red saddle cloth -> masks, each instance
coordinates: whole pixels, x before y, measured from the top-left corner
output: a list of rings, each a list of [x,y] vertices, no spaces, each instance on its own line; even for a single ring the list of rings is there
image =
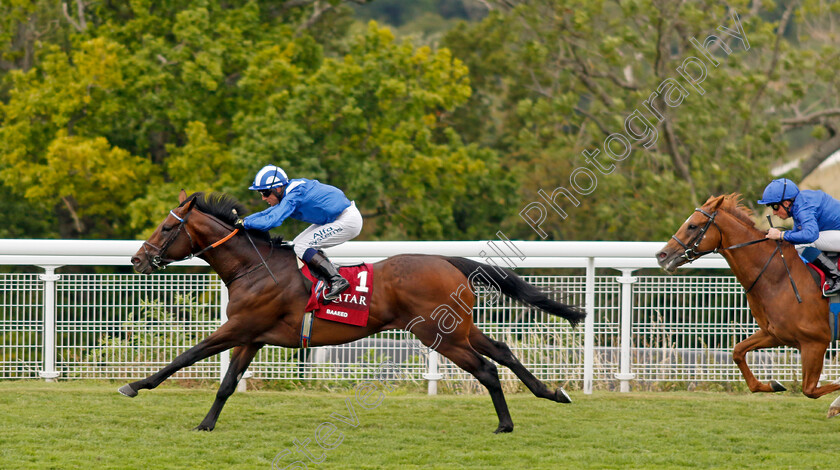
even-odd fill
[[[313,276],[305,264],[301,269],[302,273],[309,279],[313,281],[312,291],[308,302],[305,311],[313,311],[316,318],[324,319],[357,326],[366,326],[369,314],[369,307],[373,289],[373,270],[371,264],[365,263],[360,265],[340,267],[339,272],[344,278],[350,282],[350,287],[340,294],[339,298],[325,305],[323,303],[323,291],[324,283]]]
[[[817,275],[819,279],[814,278],[817,283],[818,281],[818,285],[821,289],[825,284],[825,276],[824,272],[815,265],[811,263],[806,263],[806,265],[812,269]],[[813,272],[812,275],[813,277]]]

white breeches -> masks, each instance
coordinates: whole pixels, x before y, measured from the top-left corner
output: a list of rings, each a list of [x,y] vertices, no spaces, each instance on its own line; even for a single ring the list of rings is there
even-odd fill
[[[796,245],[797,251],[801,253],[806,247],[814,247],[824,252],[840,252],[840,230],[820,231],[818,239],[811,243]]]
[[[351,205],[344,210],[335,221],[322,225],[312,224],[297,236],[293,239],[294,246],[294,250],[298,257],[302,258],[305,251],[309,248],[319,249],[332,247],[352,239],[360,234],[363,224],[362,216],[356,207],[355,202],[351,202]]]

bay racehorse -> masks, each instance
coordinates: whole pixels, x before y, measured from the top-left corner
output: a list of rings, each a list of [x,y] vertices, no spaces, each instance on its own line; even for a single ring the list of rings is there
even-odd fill
[[[229,367],[208,414],[195,429],[210,431],[214,428],[225,402],[234,391],[237,383],[259,350],[266,344],[292,348],[300,347],[301,327],[309,293],[308,282],[298,269],[296,256],[290,247],[273,243],[264,232],[237,233],[233,226],[238,214],[245,215],[245,208],[228,195],[195,193],[189,197],[181,190],[180,205],[171,211],[133,257],[132,264],[138,273],[149,274],[171,263],[196,255],[205,260],[226,284],[229,294],[226,323],[195,346],[176,357],[171,363],[149,377],[123,386],[118,391],[132,398],[142,389],[153,389],[177,371],[233,347]],[[375,286],[367,326],[361,327],[314,319],[310,345],[329,345],[345,343],[387,330],[408,329],[427,347],[436,343],[438,352],[474,376],[488,390],[499,420],[497,432],[511,432],[513,427],[495,365],[484,356],[510,368],[535,396],[562,403],[570,403],[569,397],[562,388],[551,390],[522,365],[506,344],[484,335],[473,323],[470,313],[476,299],[468,278],[497,289],[502,293],[575,324],[586,316],[580,309],[553,300],[508,270],[458,257],[407,254],[395,256],[373,264]],[[452,301],[452,296],[458,296],[464,305],[457,321],[451,318],[444,333],[435,319],[437,308]]]
[[[823,367],[824,357],[831,340],[829,321],[829,303],[811,276],[807,267],[798,255],[792,244],[765,239],[766,231],[759,230],[751,218],[751,212],[740,204],[740,194],[730,194],[725,196],[711,197],[687,219],[670,240],[656,255],[658,263],[666,272],[673,274],[678,267],[709,253],[718,252],[726,259],[733,273],[745,290],[751,312],[759,327],[758,331],[736,345],[732,356],[752,392],[777,392],[786,390],[776,379],[766,383],[759,382],[746,363],[746,352],[780,346],[788,346],[800,350],[802,363],[802,391],[807,397],[816,398],[840,389],[840,385],[836,382],[820,386],[819,381]],[[828,418],[840,413],[840,396],[829,407]]]

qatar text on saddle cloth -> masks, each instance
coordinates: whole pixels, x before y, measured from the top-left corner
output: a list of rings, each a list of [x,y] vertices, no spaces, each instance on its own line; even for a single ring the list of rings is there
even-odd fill
[[[301,269],[302,273],[313,282],[311,294],[305,309],[308,312],[313,311],[316,318],[324,319],[359,326],[365,326],[368,320],[370,301],[373,289],[373,271],[370,263],[365,263],[360,265],[340,267],[338,272],[350,282],[350,286],[335,300],[325,305],[321,302],[323,282],[315,279],[305,264]]]

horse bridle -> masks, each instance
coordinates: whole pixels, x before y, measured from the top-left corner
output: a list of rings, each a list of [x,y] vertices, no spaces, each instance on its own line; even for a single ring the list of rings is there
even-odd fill
[[[710,226],[714,225],[718,232],[722,234],[714,219],[719,211],[709,213],[700,207],[694,210],[708,217],[707,221],[703,228],[687,243],[682,242],[675,234],[671,236],[684,250],[682,257],[690,263],[706,254],[715,253],[725,250],[732,250],[763,242],[769,240],[768,238],[757,239],[723,248],[716,247],[711,250],[701,251],[697,251],[698,248]],[[777,244],[776,248],[767,260],[756,278],[745,293],[749,293],[767,269],[776,252],[779,252],[798,301],[802,302],[799,292],[793,279],[781,248],[781,240],[776,240]]]
[[[690,262],[691,262],[707,254],[719,252],[717,247],[712,250],[702,251],[697,251],[698,248],[710,226],[714,224],[720,233],[719,228],[714,221],[717,214],[717,210],[710,214],[701,208],[696,208],[694,212],[699,212],[708,217],[708,219],[704,227],[687,243],[682,242],[675,234],[671,236],[684,250],[683,258]]]
[[[178,220],[178,226],[159,248],[148,241],[144,241],[143,248],[145,254],[150,260],[150,265],[156,270],[165,269],[167,265],[172,263],[187,260],[199,256],[205,252],[222,244],[232,238],[240,229],[235,229],[229,234],[218,241],[196,252],[193,252],[194,243],[189,231],[185,229],[187,220],[191,212],[191,208],[183,217],[176,215],[173,210],[169,211],[172,216]],[[175,259],[161,258],[178,237],[182,230],[186,233],[190,244],[190,254],[180,259]],[[150,256],[149,252],[146,248],[147,245],[157,251],[156,255]]]

